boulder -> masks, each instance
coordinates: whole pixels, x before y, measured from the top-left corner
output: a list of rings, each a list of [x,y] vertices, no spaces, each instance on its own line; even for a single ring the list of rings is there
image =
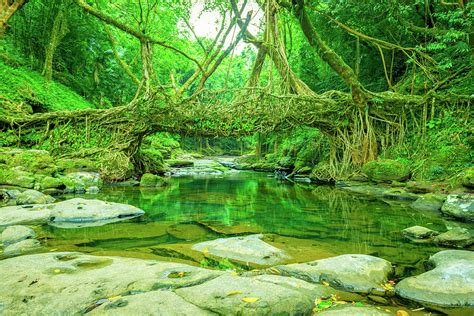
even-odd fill
[[[100,177],[100,174],[96,172],[86,172],[82,171],[84,172],[75,172],[66,174],[65,177],[70,179],[79,183],[82,182],[84,186],[85,190],[86,189],[93,186],[102,187],[103,182],[102,181]]]
[[[166,185],[167,183],[165,179],[157,175],[152,174],[148,173],[144,173],[146,174],[143,174],[140,180],[140,186],[143,187],[160,187]]]
[[[456,248],[462,248],[467,247],[473,244],[474,240],[470,233],[467,229],[457,227],[450,230],[435,237],[434,240],[435,243],[441,246]]]
[[[95,186],[92,186],[88,188],[87,187],[86,192],[89,194],[98,194],[100,191],[99,187]]]
[[[291,276],[315,283],[328,282],[332,287],[348,292],[380,294],[386,292],[383,286],[387,281],[389,276],[393,271],[391,263],[386,260],[368,255],[356,254],[347,254],[330,258],[318,260],[306,263],[285,265],[276,267],[283,275]]]
[[[311,284],[297,279],[273,275],[252,277],[248,277],[232,276],[227,274],[193,287],[181,288],[175,291],[176,293],[187,301],[198,306],[203,309],[211,311],[220,315],[303,315],[308,314],[312,310],[314,299],[323,296],[329,296],[335,293],[333,289],[324,286]]]
[[[9,169],[8,166],[0,167],[0,185],[6,185],[15,186],[23,188],[33,188],[35,184],[35,179],[33,174],[22,170],[17,168],[13,168]]]
[[[44,224],[48,223],[54,226],[58,226],[66,228],[73,228],[89,226],[100,226],[109,223],[121,221],[140,216],[144,214],[142,210],[130,205],[110,202],[106,202],[99,200],[90,200],[79,198],[72,199],[52,204],[43,204],[24,206],[11,206],[0,208],[0,226],[5,226],[19,224]]]
[[[419,226],[413,226],[402,230],[402,234],[407,237],[411,239],[428,239],[437,235],[439,235],[439,232],[430,229],[425,227]]]
[[[26,239],[13,244],[11,244],[4,249],[3,255],[8,256],[6,257],[13,256],[14,256],[30,252],[37,250],[41,248],[41,246],[38,240],[34,239]],[[3,271],[7,271],[9,270],[5,270]]]
[[[453,194],[448,196],[446,200],[441,209],[441,213],[466,221],[474,221],[474,194]]]
[[[411,203],[411,207],[417,210],[422,211],[431,211],[435,212],[440,210],[443,204],[445,199],[446,199],[445,196],[437,194],[428,193],[420,197],[415,201]]]
[[[50,155],[48,151],[42,150],[33,150],[14,149],[10,150],[6,150],[0,151],[0,162],[5,163],[8,168],[21,168],[21,170],[34,174],[39,174],[51,176],[57,171],[57,169],[53,159]]]
[[[429,263],[434,266],[434,269],[417,276],[407,278],[398,283],[395,288],[396,293],[403,298],[419,303],[430,308],[461,308],[471,307],[471,313],[474,306],[474,264],[474,252],[458,250],[445,250],[437,253],[429,258]],[[455,314],[456,310],[450,310],[451,313]]]
[[[384,159],[380,159],[382,160],[371,161],[365,164],[362,168],[362,172],[366,174],[371,181],[380,182],[403,181],[407,180],[410,175],[410,169],[408,165],[400,162],[396,160]]]
[[[166,160],[166,164],[170,167],[175,168],[179,168],[190,167],[194,166],[194,162],[189,160],[167,159],[169,160]]]
[[[41,182],[40,186],[41,190],[50,189],[55,189],[64,188],[65,186],[63,182],[60,179],[48,176],[45,176],[41,181]]]
[[[465,170],[464,173],[462,180],[462,185],[468,188],[473,189],[474,189],[474,167],[472,167]]]
[[[406,189],[411,192],[416,193],[431,193],[435,191],[435,187],[432,183],[421,181],[410,181],[406,183]]]
[[[245,263],[251,263],[264,266],[272,265],[280,263],[289,257],[281,250],[270,245],[262,240],[263,236],[262,234],[255,234],[253,235],[238,237],[224,238],[203,242],[193,245],[192,249],[221,258],[226,258]]]
[[[34,190],[26,190],[19,194],[16,200],[16,204],[18,205],[35,204],[47,204],[52,203],[56,200],[54,198],[41,192]]]
[[[30,228],[25,226],[17,225],[7,227],[1,234],[0,237],[0,243],[2,243],[6,246],[12,244],[17,243],[23,240],[28,239],[32,239],[36,237],[36,234],[33,229]]]
[[[142,314],[135,312],[149,308],[154,310],[156,314],[166,314],[170,306],[155,305],[152,303],[174,295],[163,296],[164,291],[200,284],[213,279],[224,273],[220,271],[214,271],[176,263],[117,257],[102,257],[87,255],[79,253],[51,253],[45,253],[16,257],[0,261],[0,271],[9,271],[3,275],[0,284],[0,301],[4,314],[44,315],[83,314],[103,304],[116,301],[117,305],[106,308],[119,307],[127,304],[117,302],[121,298],[133,307],[140,297],[132,294],[150,293],[140,303],[144,306],[130,314]],[[184,306],[175,306],[176,310],[185,309],[184,302],[174,296],[173,301]],[[188,311],[200,310],[196,308]]]

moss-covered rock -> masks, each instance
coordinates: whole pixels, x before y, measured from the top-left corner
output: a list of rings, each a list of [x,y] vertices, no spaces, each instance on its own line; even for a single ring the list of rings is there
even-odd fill
[[[8,185],[21,187],[30,189],[34,187],[35,183],[35,179],[32,173],[20,170],[18,168],[14,168],[10,169],[10,168],[4,165],[0,165],[0,185]]]
[[[102,156],[100,162],[100,171],[101,177],[104,181],[111,182],[119,182],[131,178],[135,170],[135,168],[129,158],[125,153],[109,153],[109,154]]]
[[[30,172],[34,174],[52,175],[56,172],[57,168],[52,157],[51,156],[48,151],[40,150],[7,149],[0,151],[0,163],[5,164],[7,168],[14,168],[18,167],[25,171]]]
[[[138,169],[143,172],[148,173],[159,174],[163,174],[167,171],[167,167],[163,159],[162,151],[155,149],[150,148],[148,149],[142,149],[138,156],[138,165],[139,163]]]
[[[409,178],[410,174],[410,169],[408,165],[396,160],[384,159],[373,161],[367,163],[362,167],[362,171],[366,174],[371,181],[380,182],[405,181]]]
[[[190,167],[194,166],[194,162],[192,161],[186,160],[172,159],[168,159],[170,160],[166,160],[167,165],[174,168]]]
[[[48,176],[47,176],[43,178],[40,185],[41,190],[49,189],[54,188],[64,188],[65,186],[63,182],[60,179]]]
[[[140,182],[140,186],[143,187],[158,187],[167,185],[168,182],[163,178],[157,175],[147,173],[142,175]]]
[[[466,169],[462,178],[462,185],[468,188],[473,188],[474,190],[474,167],[473,167]]]
[[[58,159],[56,162],[57,167],[59,172],[67,173],[83,171],[94,172],[98,172],[99,168],[99,163],[95,160],[88,159],[82,158],[76,158],[72,159]]]

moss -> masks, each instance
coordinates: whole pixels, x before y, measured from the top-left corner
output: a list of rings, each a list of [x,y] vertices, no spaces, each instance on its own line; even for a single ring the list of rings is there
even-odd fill
[[[163,160],[163,156],[160,150],[149,148],[140,150],[136,164],[140,172],[145,173],[162,174],[167,171],[167,167]]]
[[[0,184],[16,186],[24,188],[33,188],[35,184],[35,179],[32,173],[27,172],[19,170],[10,169],[4,165],[0,169]]]
[[[53,159],[47,151],[39,150],[8,149],[6,150],[0,151],[0,162],[4,162],[8,168],[20,167],[24,170],[35,174],[52,175],[56,172],[57,168],[56,167]]]
[[[61,180],[57,178],[47,176],[43,178],[43,179],[41,182],[41,189],[60,188],[65,186]]]
[[[82,158],[76,158],[74,159],[58,159],[56,162],[57,167],[59,172],[63,172],[65,173],[83,171],[95,172],[99,170],[98,162],[94,160]]]
[[[183,160],[173,159],[166,160],[166,162],[170,167],[178,168],[185,167],[190,167],[194,166],[194,162],[193,161]]]
[[[410,169],[408,165],[399,161],[387,159],[383,159],[369,162],[362,167],[362,171],[367,175],[369,179],[373,181],[378,182],[404,181],[408,179],[410,175]]]
[[[22,112],[36,112],[66,110],[73,110],[91,108],[96,108],[90,103],[67,87],[53,81],[48,82],[38,73],[22,67],[17,68],[13,68],[0,61],[0,82],[3,82],[0,86],[0,95],[14,104],[25,104],[29,106],[24,108]]]
[[[158,187],[167,185],[167,183],[166,179],[156,175],[148,173],[144,173],[146,174],[143,174],[140,180],[140,186],[143,187]]]
[[[474,167],[470,167],[464,171],[464,174],[462,178],[462,185],[468,188],[474,188]]]

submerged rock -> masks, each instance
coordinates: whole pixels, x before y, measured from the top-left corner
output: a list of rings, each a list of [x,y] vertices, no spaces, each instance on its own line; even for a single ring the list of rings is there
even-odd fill
[[[402,297],[416,302],[431,308],[466,308],[470,307],[472,313],[474,306],[474,252],[458,250],[445,250],[437,253],[429,258],[429,263],[434,265],[434,269],[417,276],[407,278],[398,283],[395,289],[397,294]]]
[[[434,242],[439,245],[447,247],[462,248],[467,247],[473,244],[474,240],[470,233],[467,229],[457,227],[450,230],[435,237]]]
[[[54,198],[41,192],[34,190],[26,190],[19,194],[16,199],[16,204],[18,205],[33,204],[47,204],[52,203],[56,200]]]
[[[36,237],[36,234],[33,229],[30,228],[25,226],[17,225],[13,225],[15,226],[10,226],[5,229],[1,234],[0,237],[0,243],[3,243],[5,246],[8,245],[16,243],[26,239],[31,239]]]
[[[342,305],[327,309],[317,314],[318,315],[326,315],[343,316],[341,315],[348,316],[379,316],[394,315],[393,313],[382,310],[377,309],[376,307],[368,306],[355,306],[348,304],[346,305]]]
[[[439,235],[439,232],[420,226],[413,226],[402,230],[402,234],[407,237],[413,239],[428,239],[437,235]]]
[[[277,264],[288,258],[285,252],[262,241],[263,235],[261,234],[256,234],[242,237],[221,238],[196,244],[191,248],[194,250],[200,251],[214,256],[236,260],[241,262],[267,266]]]
[[[474,221],[474,194],[454,194],[448,196],[446,200],[441,209],[442,213],[462,220],[469,221]]]
[[[350,292],[379,294],[386,292],[382,285],[386,283],[393,269],[391,263],[386,260],[368,255],[354,254],[347,254],[325,259],[318,260],[306,263],[285,265],[276,267],[283,274],[299,278],[313,283],[328,282],[332,287]]]
[[[19,224],[42,224],[49,223],[50,225],[59,226],[66,228],[71,228],[89,226],[98,226],[128,219],[143,215],[144,211],[133,206],[125,204],[77,198],[51,204],[43,204],[24,206],[11,206],[0,208],[0,226],[5,226]]]
[[[37,250],[42,247],[41,246],[38,240],[34,239],[27,239],[11,244],[5,248],[3,254],[6,256],[13,256],[22,254]],[[8,270],[3,270],[6,271]]]
[[[429,193],[422,196],[412,203],[411,202],[411,207],[417,210],[422,211],[431,211],[435,212],[440,210],[446,198],[442,195],[434,194]]]

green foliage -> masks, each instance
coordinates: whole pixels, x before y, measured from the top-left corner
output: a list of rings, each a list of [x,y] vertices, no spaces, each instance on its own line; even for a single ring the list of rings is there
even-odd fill
[[[230,270],[242,270],[242,269],[235,265],[226,258],[220,260],[216,260],[206,257],[201,260],[200,265],[201,267],[206,268],[212,268],[225,271]]]
[[[6,103],[11,103],[17,105],[17,112],[28,112],[26,113],[66,110],[73,110],[91,108],[95,106],[86,101],[80,96],[65,86],[54,82],[46,82],[42,76],[35,72],[22,67],[20,68],[13,68],[0,61],[0,97],[0,106],[12,113],[13,109],[7,107]]]

